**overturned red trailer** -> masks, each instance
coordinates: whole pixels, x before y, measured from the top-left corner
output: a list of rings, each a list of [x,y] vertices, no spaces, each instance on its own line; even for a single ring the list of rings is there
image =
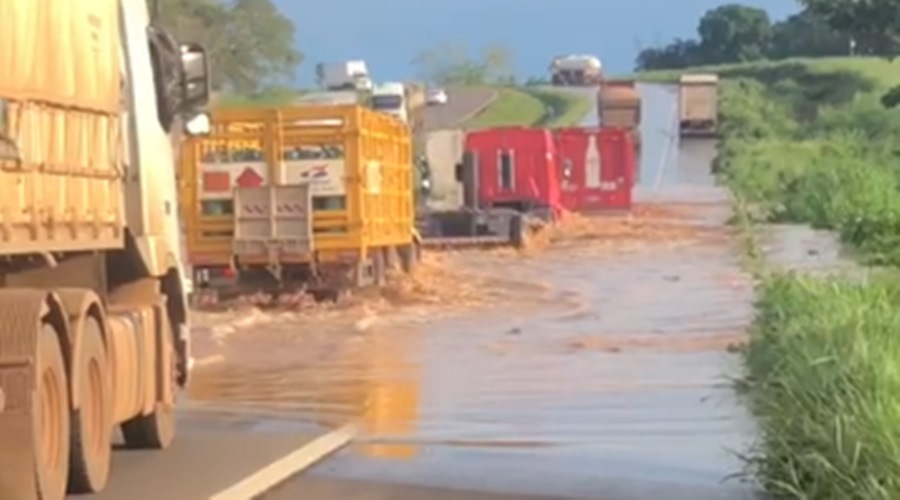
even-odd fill
[[[635,157],[630,131],[623,128],[570,128],[553,130],[540,128],[504,127],[469,132],[464,140],[463,157],[457,167],[456,178],[463,188],[463,206],[457,209],[439,211],[422,209],[416,221],[425,246],[455,246],[501,244],[520,246],[526,241],[531,228],[555,220],[565,211],[588,212],[629,210],[631,203],[631,192],[634,181]]]

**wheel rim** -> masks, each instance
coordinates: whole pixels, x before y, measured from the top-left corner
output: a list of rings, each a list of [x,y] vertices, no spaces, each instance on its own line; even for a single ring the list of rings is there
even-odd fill
[[[41,376],[40,389],[41,415],[41,439],[42,465],[48,470],[56,470],[60,465],[62,459],[61,455],[62,433],[60,426],[62,419],[61,388],[57,377],[53,369],[45,369]]]
[[[90,450],[95,453],[103,453],[108,445],[105,441],[104,434],[106,427],[106,423],[103,410],[105,405],[103,385],[102,372],[99,362],[96,358],[92,358],[88,365],[87,380],[89,392],[87,404],[84,404],[81,411],[83,412],[89,433],[88,437]]]

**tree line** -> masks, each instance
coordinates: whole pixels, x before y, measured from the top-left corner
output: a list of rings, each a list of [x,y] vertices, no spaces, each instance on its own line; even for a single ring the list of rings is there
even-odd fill
[[[636,60],[636,70],[676,69],[696,66],[783,59],[793,57],[817,57],[851,55],[868,55],[892,57],[900,46],[900,11],[895,0],[870,0],[866,2],[851,0],[801,0],[802,11],[782,21],[773,22],[765,10],[740,4],[726,4],[707,11],[699,20],[696,38],[675,40],[666,46],[649,48],[640,52]]]
[[[295,47],[295,25],[277,9],[271,0],[159,0],[159,17],[157,21],[171,30],[180,41],[201,43],[207,50],[211,63],[211,78],[214,91],[246,95],[257,94],[264,90],[272,90],[292,80],[298,66],[303,60],[303,54]]]

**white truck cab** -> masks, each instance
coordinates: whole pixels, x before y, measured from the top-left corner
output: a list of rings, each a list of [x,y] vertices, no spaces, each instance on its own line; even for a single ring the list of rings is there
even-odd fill
[[[406,88],[404,84],[400,82],[387,82],[376,85],[372,91],[371,104],[372,109],[397,117],[405,123],[409,122],[407,110]]]

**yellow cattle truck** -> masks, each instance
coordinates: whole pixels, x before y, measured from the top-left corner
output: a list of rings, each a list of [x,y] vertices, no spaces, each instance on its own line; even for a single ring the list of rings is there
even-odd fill
[[[410,131],[402,121],[358,105],[331,105],[213,111],[209,137],[190,139],[183,151],[181,184],[188,258],[193,270],[193,289],[198,305],[209,305],[228,295],[295,292],[328,293],[383,282],[388,267],[398,266],[410,271],[418,256],[418,243],[414,231],[411,143]]]
[[[205,52],[198,46],[179,44],[151,21],[146,0],[0,0],[0,66],[6,70],[0,81],[0,393],[0,498],[12,500],[62,500],[67,494],[103,490],[110,472],[112,436],[118,426],[128,447],[164,448],[173,440],[175,391],[186,382],[189,366],[188,314],[180,254],[175,159],[183,124],[201,132],[209,88]]]

